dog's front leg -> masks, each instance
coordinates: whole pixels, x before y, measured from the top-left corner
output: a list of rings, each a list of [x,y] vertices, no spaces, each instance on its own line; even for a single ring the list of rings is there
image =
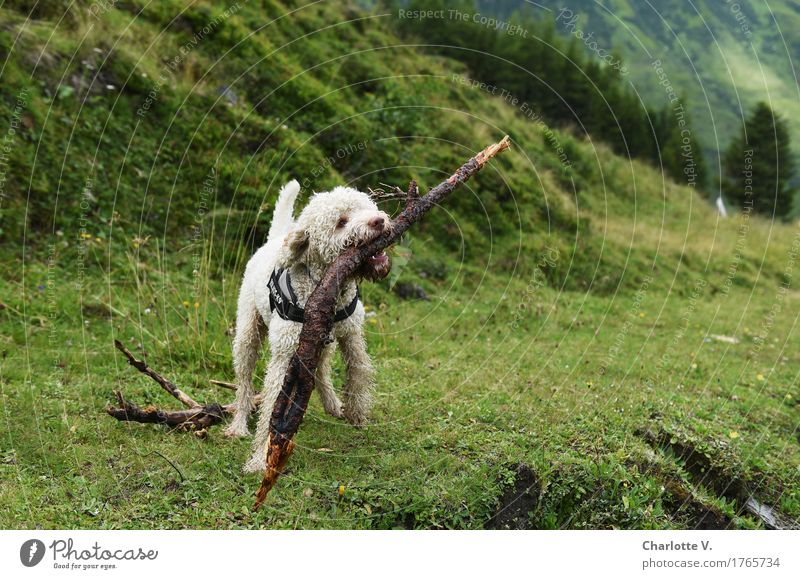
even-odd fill
[[[346,378],[343,395],[344,399],[344,417],[353,425],[359,427],[365,426],[368,420],[373,401],[372,394],[374,370],[368,354],[364,337],[359,328],[357,331],[347,332],[338,339],[346,366]]]
[[[253,407],[253,390],[252,383],[253,373],[261,353],[261,347],[266,331],[266,327],[255,305],[253,293],[243,285],[240,295],[237,315],[236,332],[233,344],[233,359],[237,382],[234,419],[225,431],[226,436],[239,437],[249,435],[247,422]]]
[[[315,374],[315,386],[318,392],[326,413],[336,418],[343,418],[342,404],[338,398],[334,390],[331,377],[332,371],[331,369],[332,361],[335,351],[335,347],[333,343],[324,348]]]
[[[290,347],[278,351],[274,350],[266,372],[264,388],[262,392],[262,400],[259,410],[259,416],[257,428],[253,443],[251,456],[243,468],[244,472],[263,472],[266,467],[266,446],[269,434],[269,426],[273,408],[282,387],[285,375],[291,361],[294,352]]]

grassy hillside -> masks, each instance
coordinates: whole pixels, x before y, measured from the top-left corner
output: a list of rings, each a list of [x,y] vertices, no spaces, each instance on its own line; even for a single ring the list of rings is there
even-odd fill
[[[629,73],[625,75],[649,106],[661,106],[667,102],[667,96],[653,65],[653,61],[660,60],[669,80],[689,105],[693,121],[699,130],[697,135],[706,150],[709,165],[717,173],[718,155],[741,130],[745,117],[756,102],[766,101],[789,122],[794,134],[800,131],[800,97],[794,63],[800,53],[800,10],[794,2],[780,0],[768,3],[755,1],[727,2],[670,0],[653,3],[610,0],[601,3],[593,0],[577,0],[568,4],[551,0],[525,6],[543,20],[553,20],[557,31],[568,37],[581,33],[600,50],[615,51],[622,56]],[[502,0],[498,2],[479,2],[481,12],[507,17],[521,8],[521,2]]]
[[[652,167],[616,156],[608,148],[546,127],[500,97],[469,84],[461,64],[420,54],[393,35],[391,15],[361,12],[355,4],[323,3],[301,8],[276,2],[222,4],[132,1],[100,11],[88,2],[50,4],[25,17],[34,3],[18,1],[0,7],[0,131],[14,127],[3,187],[0,379],[4,432],[0,449],[0,524],[4,527],[636,527],[761,527],[764,522],[742,510],[750,495],[787,517],[800,517],[796,314],[798,295],[792,280],[799,244],[797,227],[744,218],[722,219],[692,191],[674,184]],[[102,412],[116,388],[138,403],[171,403],[114,353],[112,339],[120,339],[200,400],[226,399],[207,379],[232,380],[229,345],[238,279],[246,260],[265,235],[277,190],[292,176],[301,180],[305,195],[345,181],[363,189],[417,178],[423,188],[434,185],[471,154],[507,133],[515,145],[409,235],[391,279],[423,287],[431,301],[404,301],[384,283],[362,287],[369,310],[368,341],[379,373],[374,424],[361,432],[327,418],[314,398],[287,474],[258,514],[249,511],[257,479],[240,473],[249,442],[225,440],[217,430],[203,439],[146,426],[115,423]]]

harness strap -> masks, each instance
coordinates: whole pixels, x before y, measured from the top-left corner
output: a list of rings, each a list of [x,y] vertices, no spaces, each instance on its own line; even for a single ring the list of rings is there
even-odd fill
[[[288,269],[275,269],[270,277],[268,284],[270,304],[270,310],[277,313],[282,319],[300,323],[304,323],[304,309],[297,304],[298,300],[291,284],[290,273]],[[360,290],[357,286],[355,296],[349,304],[335,313],[334,321],[339,322],[349,318],[355,311],[360,299]]]

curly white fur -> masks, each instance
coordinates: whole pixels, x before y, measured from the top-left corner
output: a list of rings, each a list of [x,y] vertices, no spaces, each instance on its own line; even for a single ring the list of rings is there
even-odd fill
[[[231,436],[249,435],[247,420],[253,408],[252,374],[259,357],[263,340],[268,332],[271,357],[266,373],[262,400],[252,454],[243,469],[247,472],[260,472],[264,470],[270,416],[288,366],[298,344],[301,324],[283,319],[270,311],[268,281],[275,267],[290,268],[292,282],[300,307],[304,305],[327,267],[345,247],[370,241],[391,225],[391,221],[366,194],[347,187],[337,187],[333,191],[315,194],[297,219],[292,219],[293,206],[300,189],[298,181],[290,181],[279,193],[267,242],[248,262],[241,285],[238,303],[236,330],[233,346],[234,367],[238,384],[235,415],[225,434]],[[354,313],[346,319],[334,324],[332,343],[325,347],[317,371],[315,385],[327,413],[357,426],[366,425],[372,403],[373,370],[363,334],[364,309],[360,301]],[[337,343],[341,349],[347,370],[342,403],[335,393],[331,379],[331,363]],[[343,287],[337,300],[337,310],[352,302],[356,292],[356,282],[350,279]]]

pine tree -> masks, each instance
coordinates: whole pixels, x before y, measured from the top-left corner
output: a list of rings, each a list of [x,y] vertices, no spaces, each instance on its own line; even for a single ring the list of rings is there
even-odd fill
[[[795,170],[794,162],[791,155],[789,133],[785,120],[776,115],[767,103],[761,102],[756,105],[751,114],[746,120],[740,135],[732,141],[725,155],[721,186],[727,198],[744,209],[767,215],[787,218],[791,210],[793,192],[789,184]]]
[[[559,121],[564,124],[570,124],[577,125],[585,122],[589,112],[589,101],[592,92],[589,82],[584,73],[585,65],[583,51],[574,37],[569,44],[566,53],[561,59],[561,71],[552,79],[551,83],[563,100],[561,104],[561,108]]]
[[[707,168],[702,148],[693,133],[689,111],[690,107],[682,98],[677,105],[666,105],[657,117],[654,123],[660,151],[660,156],[655,156],[653,160],[660,163],[666,173],[679,184],[686,184],[701,189],[705,187],[707,175]],[[677,106],[680,107],[682,118],[686,125],[680,125]]]

